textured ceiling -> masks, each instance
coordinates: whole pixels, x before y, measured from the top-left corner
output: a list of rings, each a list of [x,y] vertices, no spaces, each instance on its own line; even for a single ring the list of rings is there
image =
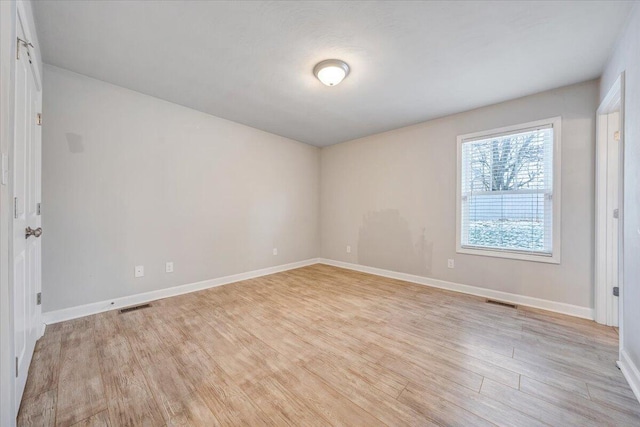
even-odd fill
[[[617,1],[559,2],[316,2],[36,1],[34,7],[44,62],[263,130],[319,146],[328,145],[561,86],[598,77],[632,4]],[[329,57],[343,59],[351,66],[351,74],[337,87],[325,87],[311,74],[314,64]]]

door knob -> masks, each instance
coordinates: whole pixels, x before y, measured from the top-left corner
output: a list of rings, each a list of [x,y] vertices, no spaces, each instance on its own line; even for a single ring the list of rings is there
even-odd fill
[[[41,236],[42,234],[42,228],[40,227],[33,229],[32,228],[28,226],[25,230],[25,238],[27,239],[32,235],[36,237],[37,238]]]

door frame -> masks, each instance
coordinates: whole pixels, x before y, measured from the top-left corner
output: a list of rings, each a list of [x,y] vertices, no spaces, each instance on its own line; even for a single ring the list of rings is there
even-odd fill
[[[625,77],[623,72],[618,77],[609,90],[596,112],[596,160],[595,217],[595,269],[594,273],[595,293],[594,297],[595,307],[595,320],[599,323],[610,325],[614,323],[613,317],[615,313],[613,306],[615,299],[607,285],[606,273],[608,268],[616,268],[618,273],[618,284],[620,292],[618,299],[618,325],[621,331],[623,327],[622,317],[622,302],[624,289],[623,266],[624,186],[624,91]],[[607,221],[612,213],[607,212],[607,185],[608,167],[607,163],[608,125],[608,114],[619,110],[620,120],[620,129],[618,169],[618,261],[616,266],[607,265]],[[622,348],[622,333],[620,333],[620,348]]]

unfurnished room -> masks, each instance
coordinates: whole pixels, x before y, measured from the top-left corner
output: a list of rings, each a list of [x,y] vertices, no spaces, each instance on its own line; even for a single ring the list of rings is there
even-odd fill
[[[370,1],[0,0],[0,427],[145,426],[640,426],[640,1]]]

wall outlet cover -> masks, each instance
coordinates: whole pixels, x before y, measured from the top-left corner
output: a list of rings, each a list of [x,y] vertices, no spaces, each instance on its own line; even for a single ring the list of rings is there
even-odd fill
[[[165,269],[166,273],[172,273],[174,271],[174,267],[173,262],[166,262],[166,267]]]
[[[143,277],[144,275],[144,266],[140,265],[141,266],[135,266],[134,275],[137,278]]]
[[[455,267],[455,263],[454,259],[448,259],[448,263],[447,264],[448,268],[450,268],[451,269]]]
[[[278,255],[278,250],[277,248],[273,248],[273,255]]]

